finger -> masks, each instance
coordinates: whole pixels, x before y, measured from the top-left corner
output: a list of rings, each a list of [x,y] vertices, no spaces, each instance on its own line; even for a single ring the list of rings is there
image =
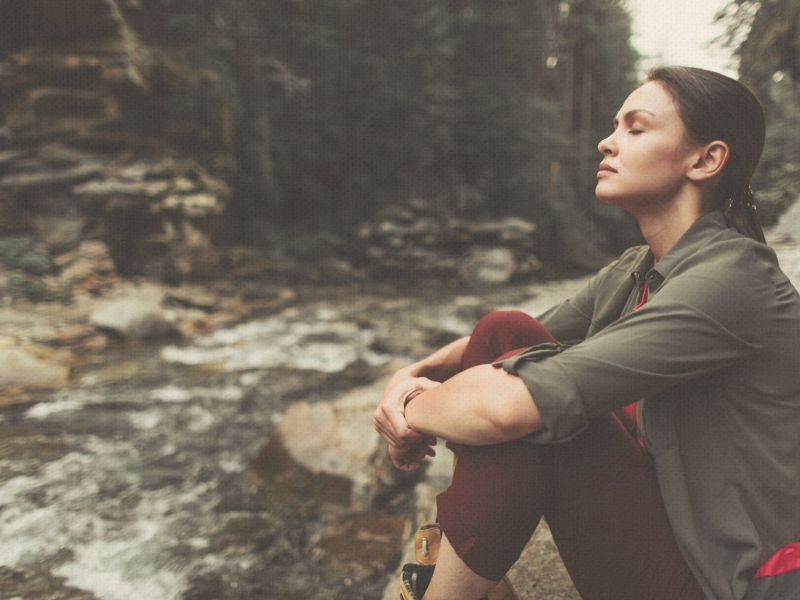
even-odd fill
[[[400,440],[394,434],[394,432],[387,428],[377,421],[375,421],[375,429],[381,436],[383,438],[393,446],[400,446]]]
[[[419,379],[421,380],[420,383],[426,390],[433,389],[441,385],[441,382],[434,381],[424,377]]]
[[[391,407],[385,407],[384,415],[388,421],[388,425],[394,433],[397,438],[402,440],[409,441],[418,439],[422,436],[420,434],[410,429],[403,413],[399,408]]]
[[[397,447],[401,445],[400,441],[396,437],[393,432],[383,427],[377,420],[374,424],[375,430],[390,444],[395,447]]]
[[[391,439],[395,446],[401,443],[400,433],[396,430],[391,421],[389,421],[383,412],[380,416],[375,419],[376,427],[380,427],[384,435],[387,439]]]

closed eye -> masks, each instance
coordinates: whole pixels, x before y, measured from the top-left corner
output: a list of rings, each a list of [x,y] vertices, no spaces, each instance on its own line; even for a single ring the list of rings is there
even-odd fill
[[[630,130],[627,132],[633,135],[637,135],[644,132],[643,130]]]

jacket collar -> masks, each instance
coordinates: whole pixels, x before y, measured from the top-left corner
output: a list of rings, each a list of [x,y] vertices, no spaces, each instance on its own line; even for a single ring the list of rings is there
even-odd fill
[[[632,273],[632,277],[638,282],[642,280],[647,281],[650,292],[655,293],[674,268],[688,256],[704,246],[707,242],[709,232],[727,229],[728,225],[721,210],[713,210],[696,220],[662,258],[653,266],[654,256],[652,250],[648,249],[644,254]]]

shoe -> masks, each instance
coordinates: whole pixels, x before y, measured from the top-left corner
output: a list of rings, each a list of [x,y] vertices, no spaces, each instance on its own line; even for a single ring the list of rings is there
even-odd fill
[[[438,552],[441,540],[441,527],[437,524],[427,524],[419,528],[415,534],[414,546],[415,550],[415,558],[418,564],[409,563],[403,566],[401,576],[401,600],[421,600],[431,580],[438,556]],[[519,600],[506,576],[488,594],[483,600]]]
[[[401,600],[421,600],[423,597],[432,577],[434,569],[434,565],[421,565],[409,563],[403,566],[401,577]]]

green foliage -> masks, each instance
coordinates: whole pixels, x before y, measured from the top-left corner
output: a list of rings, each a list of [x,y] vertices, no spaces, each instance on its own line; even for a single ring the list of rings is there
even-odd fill
[[[275,60],[265,63],[260,76],[276,81],[269,95],[273,156],[283,196],[283,209],[292,219],[357,220],[400,198],[418,194],[456,204],[460,201],[452,191],[460,188],[490,211],[525,213],[546,221],[552,201],[563,202],[565,192],[586,201],[593,197],[593,175],[597,160],[596,141],[606,133],[611,116],[634,83],[631,79],[636,56],[630,46],[630,20],[621,3],[590,0],[494,3],[486,0],[334,2],[330,0],[307,0],[294,2],[264,2],[256,9],[264,34],[265,52]],[[548,68],[548,57],[556,55],[561,61]],[[560,6],[571,5],[571,14],[562,14]],[[571,186],[557,184],[554,172]],[[277,79],[276,63],[283,70]]]
[[[766,224],[772,224],[783,210],[793,203],[800,195],[800,138],[797,134],[800,129],[800,88],[797,83],[786,77],[777,81],[771,81],[768,90],[768,101],[766,105],[767,131],[764,151],[753,181],[753,187],[762,206],[762,221]]]
[[[144,126],[163,132],[174,143],[193,152],[208,151],[212,167],[223,165],[238,191],[236,202],[244,219],[258,213],[267,220],[299,223],[316,230],[361,221],[385,206],[418,196],[448,207],[528,216],[545,226],[553,220],[566,221],[569,212],[604,217],[602,207],[592,207],[597,141],[607,133],[612,116],[632,86],[636,56],[630,45],[630,19],[621,0],[513,0],[501,3],[477,0],[142,0],[140,15],[129,15],[149,44],[164,50],[153,80],[165,99]]]
[[[741,80],[752,88],[764,106],[767,126],[765,147],[760,164],[754,176],[753,187],[762,206],[762,220],[766,225],[774,222],[780,212],[800,196],[800,137],[796,134],[800,127],[800,4],[795,0],[733,0],[716,17],[727,25],[726,42],[740,59],[739,75]]]
[[[48,272],[51,268],[51,264],[48,256],[35,248],[30,237],[0,237],[0,263],[9,268],[25,271],[34,274],[42,274]]]

